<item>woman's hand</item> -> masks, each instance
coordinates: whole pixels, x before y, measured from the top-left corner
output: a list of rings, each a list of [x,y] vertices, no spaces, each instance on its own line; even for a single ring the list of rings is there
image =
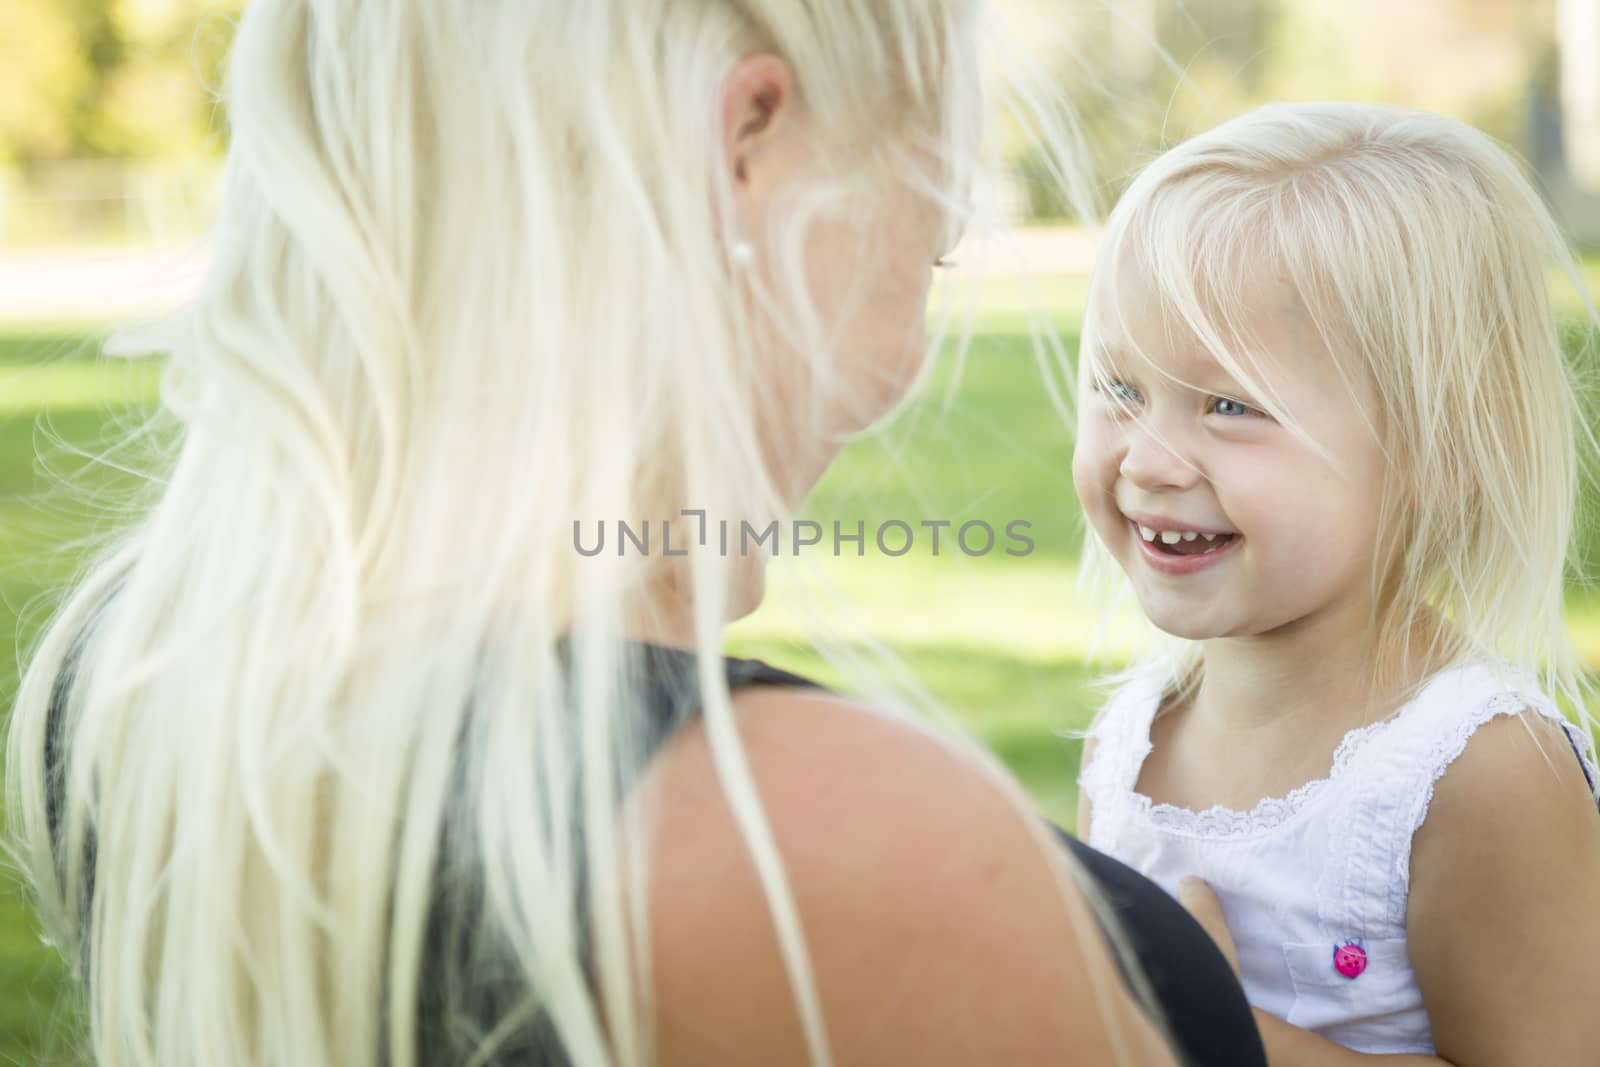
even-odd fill
[[[1353,1051],[1257,1008],[1253,1012],[1268,1055],[1270,1067],[1381,1067],[1408,1067],[1450,1067],[1448,1061],[1428,1055],[1373,1055]],[[1178,888],[1178,899],[1218,946],[1235,973],[1239,974],[1238,955],[1217,896],[1207,883],[1197,877],[1182,879]]]

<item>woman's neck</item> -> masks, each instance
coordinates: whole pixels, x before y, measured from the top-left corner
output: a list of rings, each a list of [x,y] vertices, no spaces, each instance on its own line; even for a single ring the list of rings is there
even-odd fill
[[[649,587],[624,625],[624,636],[639,642],[691,652],[699,647],[689,574],[675,571],[664,575]],[[728,599],[728,610],[719,617],[718,636],[719,641],[722,626],[752,613],[759,607],[765,593],[765,564],[752,555],[749,566],[731,568],[729,579],[732,584]]]

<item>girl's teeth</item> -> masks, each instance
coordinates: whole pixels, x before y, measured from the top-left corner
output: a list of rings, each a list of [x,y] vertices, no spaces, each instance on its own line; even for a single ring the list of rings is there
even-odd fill
[[[1194,542],[1202,538],[1208,543],[1208,547],[1204,549],[1202,553],[1211,551],[1218,547],[1219,538],[1226,539],[1229,535],[1191,531],[1157,530],[1142,524],[1136,524],[1141,537],[1146,543],[1160,542],[1167,545],[1172,545],[1182,542]]]

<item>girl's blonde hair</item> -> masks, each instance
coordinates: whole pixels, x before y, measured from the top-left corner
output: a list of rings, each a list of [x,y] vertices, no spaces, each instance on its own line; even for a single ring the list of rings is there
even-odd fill
[[[1286,279],[1348,381],[1371,380],[1380,402],[1368,424],[1387,458],[1388,477],[1381,486],[1380,545],[1371,579],[1376,607],[1371,627],[1378,686],[1416,676],[1419,666],[1493,656],[1538,677],[1546,688],[1586,715],[1587,684],[1563,622],[1564,583],[1573,548],[1582,445],[1593,446],[1580,409],[1577,377],[1564,355],[1546,272],[1556,264],[1588,299],[1565,239],[1538,194],[1505,151],[1480,131],[1439,115],[1372,104],[1273,104],[1232,120],[1163,154],[1134,181],[1110,216],[1084,324],[1080,376],[1095,377],[1100,338],[1125,318],[1114,276],[1119,266],[1133,264],[1149,278],[1162,306],[1278,418],[1300,432],[1262,384],[1237,315],[1248,279],[1272,270]],[[1159,642],[1152,662],[1183,692],[1199,682],[1199,646]],[[1094,572],[1104,573],[1107,555],[1089,539]],[[1428,636],[1420,653],[1410,638]]]
[[[772,315],[819,390],[829,386],[833,338],[806,296],[805,236],[818,219],[866,224],[887,173],[945,206],[956,223],[978,156],[977,0],[253,0],[240,23],[225,89],[232,136],[210,270],[199,298],[159,330],[119,341],[125,355],[169,353],[162,402],[182,430],[149,508],[76,587],[38,645],[21,685],[8,747],[8,807],[48,931],[86,976],[93,1054],[101,1067],[361,1067],[494,1062],[542,1031],[580,1067],[649,1062],[648,973],[639,878],[644,838],[621,825],[626,790],[651,744],[642,687],[618,637],[669,564],[692,591],[703,713],[717,767],[767,892],[815,1063],[828,1061],[825,1030],[792,902],[737,741],[719,651],[737,557],[579,556],[573,524],[675,518],[684,505],[763,528],[787,507],[760,456],[765,374],[750,343]],[[763,49],[786,59],[828,162],[787,205],[773,233],[736,235],[718,115],[723,82],[737,59]],[[779,290],[737,300],[740,237],[759,239]],[[429,1018],[458,1028],[419,1034],[423,1000]]]

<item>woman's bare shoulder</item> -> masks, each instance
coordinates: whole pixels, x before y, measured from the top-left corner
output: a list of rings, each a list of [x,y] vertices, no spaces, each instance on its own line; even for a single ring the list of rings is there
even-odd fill
[[[917,728],[829,694],[797,689],[751,688],[735,695],[735,718],[753,779],[785,868],[814,970],[836,1062],[945,1064],[1065,1062],[1115,1063],[1119,1037],[1130,1063],[1162,1063],[1153,1030],[1133,1006],[1065,864],[1039,820],[1018,808],[1005,788],[952,746]],[[700,722],[673,739],[638,794],[655,830],[650,886],[654,972],[663,1064],[807,1063],[800,1019],[761,881],[718,779],[708,731]]]

